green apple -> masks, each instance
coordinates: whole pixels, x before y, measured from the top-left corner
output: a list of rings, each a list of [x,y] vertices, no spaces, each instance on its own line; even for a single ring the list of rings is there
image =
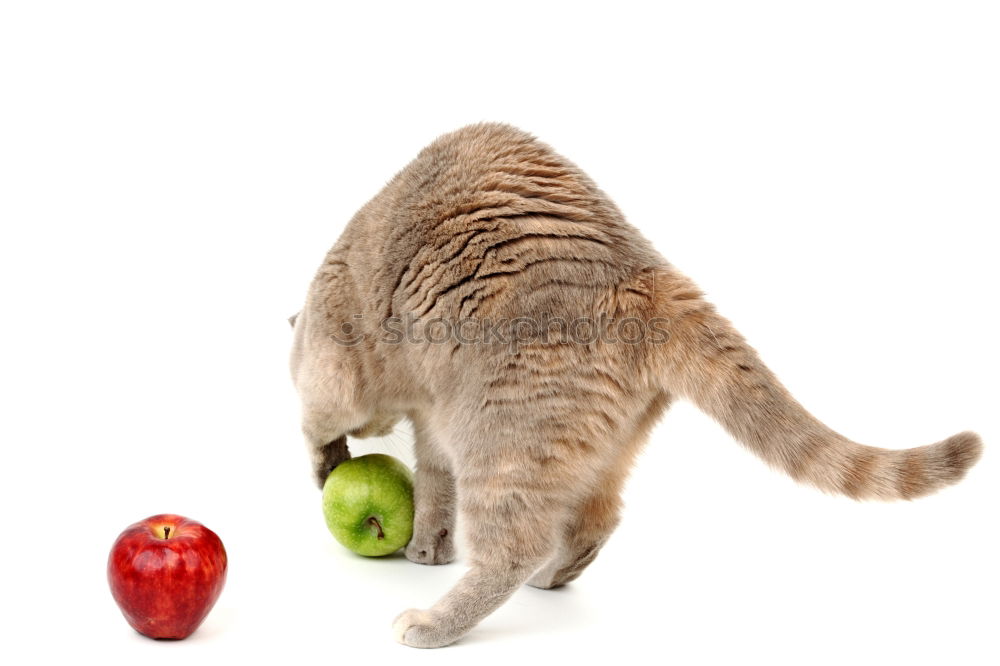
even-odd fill
[[[329,530],[340,543],[355,553],[366,556],[381,556],[390,554],[407,545],[412,536],[414,509],[412,472],[399,460],[386,454],[368,454],[342,462],[330,473],[324,484],[322,497],[324,517]]]

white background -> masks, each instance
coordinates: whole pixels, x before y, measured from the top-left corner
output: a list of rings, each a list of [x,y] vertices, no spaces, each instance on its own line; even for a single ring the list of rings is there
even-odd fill
[[[647,660],[670,664],[997,663],[998,368],[995,228],[1000,219],[1000,18],[993,2],[583,3],[279,3],[5,2],[0,9],[0,258],[3,343],[0,347],[3,651],[23,663],[380,663],[384,658],[468,664]],[[615,537],[581,579],[560,591],[523,590],[457,645],[440,651],[414,651],[391,642],[390,622],[402,609],[430,605],[464,571],[462,562],[438,568],[352,556],[334,542],[324,526],[297,425],[297,402],[287,374],[288,325],[320,260],[352,214],[436,135],[479,120],[503,120],[533,132],[588,171],[670,261],[695,278],[808,409],[852,439],[893,448],[930,443],[967,428],[982,433],[986,456],[961,485],[912,503],[862,504],[814,492],[766,468],[693,407],[680,403],[660,422],[627,487],[627,512]],[[162,511],[199,519],[221,535],[232,558],[228,587],[201,630],[184,642],[150,642],[128,628],[108,593],[103,567],[113,539],[129,523]],[[405,431],[388,440],[354,445],[354,451],[382,450],[413,462]]]

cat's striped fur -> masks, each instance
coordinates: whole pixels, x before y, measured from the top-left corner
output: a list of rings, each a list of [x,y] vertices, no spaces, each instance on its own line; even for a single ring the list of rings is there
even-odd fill
[[[404,612],[394,624],[398,641],[427,648],[452,643],[503,602],[522,583],[551,588],[572,580],[591,562],[618,522],[620,491],[630,465],[651,427],[675,395],[692,400],[765,461],[819,488],[861,499],[915,498],[958,480],[980,455],[979,437],[967,432],[929,446],[896,452],[850,442],[813,418],[786,391],[739,334],[707,303],[694,285],[664,260],[583,172],[533,137],[506,125],[480,124],[443,136],[425,149],[353,218],[317,273],[295,327],[292,371],[303,402],[303,423],[318,483],[347,455],[346,437],[382,433],[407,416],[416,427],[416,528],[405,555],[418,563],[439,564],[452,560],[456,512],[463,513],[471,566],[461,581],[430,610]],[[492,324],[519,319],[523,322],[577,322],[634,321],[646,325],[642,339],[626,341],[600,336],[486,338]],[[461,321],[470,335],[427,339],[434,325],[456,327]],[[407,322],[409,337],[386,336],[386,322]]]

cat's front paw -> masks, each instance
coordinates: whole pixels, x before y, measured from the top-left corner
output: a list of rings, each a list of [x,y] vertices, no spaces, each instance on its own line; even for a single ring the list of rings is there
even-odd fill
[[[334,468],[343,462],[350,459],[351,455],[348,448],[346,436],[341,437],[315,450],[312,458],[314,478],[315,482],[320,489],[324,488],[325,481]]]
[[[432,648],[443,647],[453,642],[459,637],[448,630],[440,614],[432,610],[410,609],[398,615],[393,624],[393,634],[396,641],[406,646],[421,648]]]
[[[417,563],[431,565],[447,564],[454,560],[455,556],[453,537],[449,529],[443,528],[436,531],[432,530],[418,530],[411,539],[405,550],[405,556],[411,561]]]

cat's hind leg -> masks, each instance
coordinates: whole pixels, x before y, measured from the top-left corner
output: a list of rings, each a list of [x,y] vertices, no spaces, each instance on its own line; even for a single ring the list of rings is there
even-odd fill
[[[569,496],[581,481],[582,462],[578,457],[562,460],[543,453],[549,446],[538,441],[538,434],[525,427],[520,433],[497,432],[486,427],[466,440],[473,440],[455,466],[458,503],[469,553],[470,568],[452,589],[430,609],[406,611],[396,618],[392,628],[396,639],[406,645],[425,648],[446,646],[461,637],[502,604],[541,566],[555,553],[559,528],[568,518],[572,500]],[[588,444],[566,441],[563,445],[586,449]]]
[[[552,589],[563,585],[577,578],[595,558],[614,530],[620,519],[620,500],[617,493],[612,487],[606,492],[595,493],[578,508],[568,522],[559,547],[550,559],[526,581],[528,585],[542,589]]]
[[[618,446],[618,450],[599,478],[592,493],[582,502],[575,507],[565,527],[559,547],[554,556],[528,579],[527,585],[543,589],[556,588],[576,579],[595,558],[620,521],[621,509],[621,493],[634,459],[647,440],[648,432],[670,402],[670,396],[664,392],[659,392],[652,397],[636,419],[630,421],[630,433]]]

